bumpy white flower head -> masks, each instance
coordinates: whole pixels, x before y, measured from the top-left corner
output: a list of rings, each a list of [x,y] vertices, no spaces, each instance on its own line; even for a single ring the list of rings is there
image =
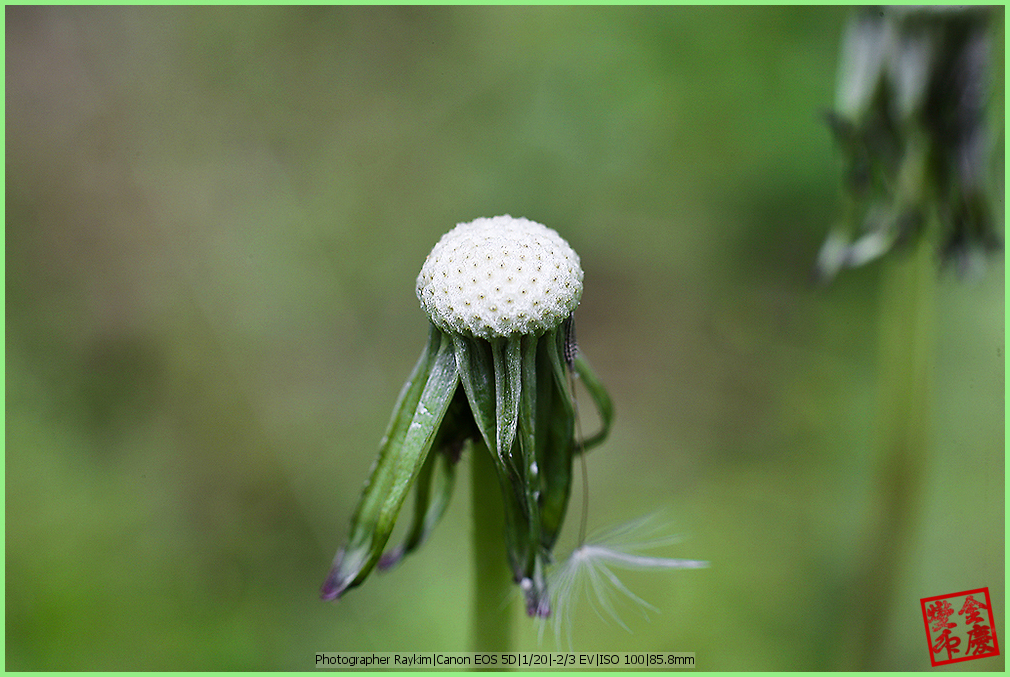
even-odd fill
[[[444,330],[486,338],[539,333],[556,328],[576,307],[581,297],[583,274],[578,256],[563,238],[550,228],[530,220],[503,215],[460,224],[443,236],[428,255],[417,279],[417,296],[434,324]]]

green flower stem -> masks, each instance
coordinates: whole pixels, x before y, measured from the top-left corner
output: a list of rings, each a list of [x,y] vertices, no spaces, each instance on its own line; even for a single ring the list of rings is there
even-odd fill
[[[474,441],[470,450],[472,533],[474,576],[471,615],[470,640],[471,650],[477,652],[510,652],[512,635],[512,606],[503,604],[512,594],[512,578],[509,570],[503,534],[505,516],[501,497],[495,489],[499,484],[497,468],[485,443],[479,439]]]
[[[888,643],[888,626],[914,533],[929,461],[929,422],[930,375],[934,361],[934,312],[936,281],[936,269],[931,238],[921,238],[913,251],[902,257],[893,258],[884,265],[880,321],[881,392],[880,449],[877,472],[878,503],[875,524],[859,593],[859,599],[875,601],[863,605],[860,623],[862,663],[857,669],[874,670],[894,668],[883,663],[891,652]]]

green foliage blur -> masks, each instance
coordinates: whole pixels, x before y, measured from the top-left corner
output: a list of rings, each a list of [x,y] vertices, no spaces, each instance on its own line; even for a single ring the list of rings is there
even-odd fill
[[[617,411],[612,438],[589,455],[590,527],[607,527],[657,510],[688,538],[661,555],[711,560],[709,570],[627,574],[622,581],[662,613],[623,612],[631,635],[584,604],[572,630],[575,651],[695,651],[701,670],[844,669],[858,651],[851,625],[877,605],[853,584],[876,522],[878,266],[843,273],[829,288],[810,283],[816,253],[839,209],[840,161],[820,112],[831,106],[846,8],[532,7],[6,8],[6,667],[13,670],[310,669],[315,651],[465,651],[470,575],[467,471],[444,522],[425,546],[392,572],[374,576],[335,605],[317,601],[318,588],[346,528],[396,396],[423,345],[428,324],[414,297],[415,277],[431,245],[457,222],[506,213],[540,221],[559,231],[582,257],[586,289],[577,316],[579,345],[611,391]],[[889,649],[883,669],[929,668],[919,598],[990,586],[999,638],[1004,642],[1004,266],[1000,256],[979,279],[940,275],[927,485],[890,620],[879,627]],[[998,182],[1003,185],[1003,10],[994,33],[993,113]],[[513,603],[522,651],[556,648]],[[580,508],[575,501],[558,551],[574,546]],[[1002,657],[959,664],[964,670],[1004,669]]]

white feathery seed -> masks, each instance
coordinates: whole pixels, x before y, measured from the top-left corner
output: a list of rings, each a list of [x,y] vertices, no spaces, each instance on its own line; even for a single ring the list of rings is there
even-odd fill
[[[618,611],[622,599],[648,619],[647,610],[658,613],[659,609],[634,593],[624,585],[613,571],[611,567],[629,570],[664,570],[706,568],[709,563],[704,561],[656,557],[644,554],[647,550],[669,545],[680,541],[681,537],[668,534],[666,527],[655,515],[648,515],[595,535],[580,545],[564,560],[555,565],[547,574],[548,586],[551,592],[551,619],[544,619],[540,627],[541,640],[546,625],[553,625],[556,643],[560,646],[564,636],[572,647],[572,628],[576,620],[578,603],[585,597],[597,615],[603,618],[605,614],[630,633],[630,628],[621,618]]]
[[[538,334],[558,327],[577,306],[582,294],[583,273],[578,255],[557,232],[541,224],[525,219],[503,215],[459,224],[440,239],[426,259],[417,280],[417,297],[435,325],[445,330],[487,339],[524,334]]]

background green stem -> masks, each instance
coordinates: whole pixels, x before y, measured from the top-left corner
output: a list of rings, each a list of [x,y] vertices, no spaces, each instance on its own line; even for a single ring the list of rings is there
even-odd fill
[[[512,605],[506,603],[512,593],[512,583],[503,536],[504,514],[497,473],[489,451],[483,441],[474,443],[470,453],[471,481],[472,543],[473,548],[474,584],[471,612],[470,641],[471,650],[477,652],[506,652],[511,650],[512,630]]]
[[[893,607],[906,601],[897,599],[897,587],[900,583],[915,530],[916,518],[921,507],[922,489],[928,467],[930,374],[934,360],[934,309],[937,272],[930,238],[923,237],[905,257],[893,257],[884,265],[880,314],[880,455],[878,459],[876,519],[858,597],[864,601],[860,623],[862,653],[861,670],[894,669],[885,664],[888,653],[888,629]]]

